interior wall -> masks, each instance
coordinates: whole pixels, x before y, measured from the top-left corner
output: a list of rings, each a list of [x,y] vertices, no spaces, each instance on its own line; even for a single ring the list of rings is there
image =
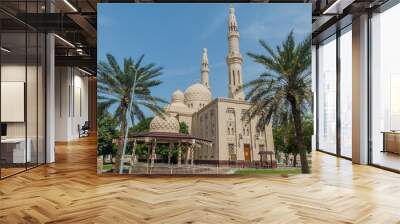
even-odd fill
[[[1,82],[22,82],[26,83],[25,78],[26,73],[26,69],[25,64],[3,64],[1,67]],[[25,122],[7,122],[7,137],[25,138]],[[30,98],[36,97],[36,89],[27,88],[27,97]],[[27,66],[28,73],[34,70],[36,73],[36,68],[31,66]],[[33,119],[31,116],[36,116],[36,114],[27,114],[27,118],[29,121]],[[35,100],[28,100],[27,98],[27,102],[31,102]],[[36,85],[36,83],[32,83],[32,85]],[[30,82],[33,80],[29,80]],[[7,108],[2,108],[5,109]],[[33,126],[28,126],[31,127]]]
[[[55,75],[56,73],[55,84],[56,88],[55,95],[55,124],[56,128],[55,137],[55,141],[67,141],[79,138],[78,125],[82,126],[89,118],[88,103],[89,100],[88,95],[88,77],[86,76],[76,68],[70,67],[56,67]]]
[[[90,125],[90,130],[95,132],[96,130],[97,132],[97,81],[96,77],[89,77],[88,80],[88,110],[89,118],[88,118]]]

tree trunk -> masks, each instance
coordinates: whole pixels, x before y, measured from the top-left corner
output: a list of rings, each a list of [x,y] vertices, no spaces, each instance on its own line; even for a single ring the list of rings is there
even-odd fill
[[[307,154],[304,142],[304,134],[302,125],[301,112],[298,105],[297,100],[294,96],[288,96],[288,99],[291,105],[291,108],[293,119],[295,130],[296,138],[295,136],[296,145],[298,149],[300,155],[301,167],[302,173],[310,173],[310,170],[308,164],[307,158]]]
[[[126,119],[125,115],[126,113],[126,109],[123,110],[125,111],[121,111],[120,120],[121,123],[119,140],[118,145],[118,146],[115,158],[115,162],[113,166],[114,173],[119,173],[121,163],[123,147],[124,139],[125,135],[126,123]]]

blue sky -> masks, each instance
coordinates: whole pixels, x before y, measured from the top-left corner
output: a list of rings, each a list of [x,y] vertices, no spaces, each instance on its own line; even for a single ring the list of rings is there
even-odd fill
[[[213,97],[226,97],[228,93],[226,57],[227,53],[227,23],[230,4],[139,4],[107,3],[98,5],[98,60],[105,60],[106,53],[112,53],[121,64],[124,57],[131,57],[136,60],[140,55],[145,54],[144,63],[155,63],[163,68],[163,74],[160,78],[164,83],[153,89],[153,94],[169,101],[172,93],[178,88],[183,91],[190,85],[200,80],[200,66],[203,48],[207,48],[209,61],[210,73],[209,77]],[[247,56],[247,52],[258,53],[267,53],[261,47],[257,40],[262,39],[274,47],[282,42],[288,33],[293,30],[297,41],[301,41],[305,36],[311,32],[311,4],[297,4],[291,3],[283,4],[258,4],[238,3],[234,5],[240,33],[240,49],[244,58],[243,67],[243,78],[245,82],[256,78],[264,70],[262,66],[254,62]],[[151,115],[147,110],[146,115]]]

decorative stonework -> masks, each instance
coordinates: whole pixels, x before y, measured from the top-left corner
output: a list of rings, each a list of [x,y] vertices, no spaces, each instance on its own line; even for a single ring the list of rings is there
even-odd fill
[[[227,113],[226,125],[227,129],[227,133],[228,137],[230,135],[235,135],[235,113],[234,109],[228,108],[226,113]]]
[[[209,89],[205,86],[199,83],[197,83],[188,87],[184,94],[185,100],[185,102],[198,101],[207,101],[207,102],[211,101],[211,93]]]
[[[179,133],[179,123],[177,119],[176,118],[169,115],[165,115],[164,118],[163,118],[159,116],[155,116],[150,123],[150,132],[162,132],[175,133]]]

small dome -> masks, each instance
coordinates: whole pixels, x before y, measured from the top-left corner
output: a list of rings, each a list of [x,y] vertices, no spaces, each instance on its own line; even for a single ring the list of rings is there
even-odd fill
[[[186,101],[211,101],[211,93],[209,89],[205,86],[203,84],[197,83],[188,87],[184,94],[185,100]]]
[[[184,94],[181,90],[177,89],[172,95],[172,97],[171,101],[174,102],[183,102],[184,100]]]
[[[159,116],[155,116],[150,123],[150,132],[162,132],[175,133],[179,133],[179,124],[178,120],[174,117],[167,114],[168,115],[164,115],[164,118],[163,118]]]
[[[170,104],[164,109],[168,112],[171,113],[189,113],[192,111],[182,102],[174,102]]]

